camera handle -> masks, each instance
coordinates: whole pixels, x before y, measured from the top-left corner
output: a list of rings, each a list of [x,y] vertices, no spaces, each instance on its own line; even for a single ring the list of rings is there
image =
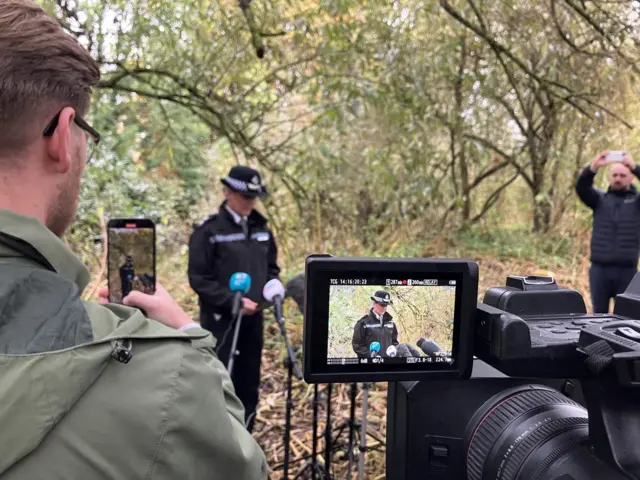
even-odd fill
[[[640,480],[640,453],[638,449],[638,443],[640,439],[640,391],[621,387],[615,381],[605,382],[600,379],[582,380],[583,391],[587,405],[589,421],[589,436],[593,446],[595,454],[604,461],[631,479]]]
[[[589,421],[589,436],[596,455],[611,466],[631,479],[640,480],[640,451],[637,446],[640,439],[640,388],[640,353],[636,351],[620,353],[614,353],[613,349],[602,340],[582,350],[588,355],[587,364],[596,375],[592,378],[581,380],[582,387],[587,406]]]

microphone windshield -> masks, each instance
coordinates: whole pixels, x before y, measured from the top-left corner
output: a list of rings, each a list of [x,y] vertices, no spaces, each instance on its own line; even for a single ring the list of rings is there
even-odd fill
[[[435,355],[435,353],[441,350],[439,346],[434,342],[430,340],[427,340],[422,337],[418,340],[417,344],[424,353],[431,356]]]
[[[420,357],[421,355],[419,351],[409,343],[400,343],[397,347],[397,356],[402,357]]]
[[[285,291],[284,287],[281,282],[277,279],[273,279],[265,284],[263,291],[263,295],[266,301],[272,302],[275,297],[280,296],[282,300],[285,296]]]
[[[241,272],[236,272],[230,277],[229,284],[229,289],[233,292],[241,292],[245,294],[250,290],[251,284],[251,277],[247,273]]]

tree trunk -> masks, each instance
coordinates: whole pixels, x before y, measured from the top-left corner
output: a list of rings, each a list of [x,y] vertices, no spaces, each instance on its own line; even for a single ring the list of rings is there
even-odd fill
[[[541,201],[535,201],[533,215],[534,213],[533,224],[533,231],[537,233],[546,233],[550,230],[551,222],[551,215],[552,211],[551,206],[546,199]]]

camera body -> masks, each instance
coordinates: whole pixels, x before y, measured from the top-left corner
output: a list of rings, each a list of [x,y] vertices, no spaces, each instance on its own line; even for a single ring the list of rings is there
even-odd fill
[[[558,379],[526,379],[509,377],[476,358],[473,367],[473,373],[471,379],[428,382],[390,382],[388,391],[387,414],[386,475],[389,480],[461,480],[467,478],[468,431],[474,415],[486,405],[496,403],[488,401],[501,393],[518,387],[545,386],[564,392],[581,405],[586,405],[578,382]]]
[[[628,449],[640,441],[640,405],[635,387],[640,377],[640,321],[640,275],[633,280],[624,294],[618,296],[613,314],[587,314],[582,296],[574,290],[561,288],[549,277],[508,277],[505,287],[490,288],[477,306],[473,374],[469,381],[395,383],[389,385],[387,466],[389,479],[525,479],[529,478],[575,480],[640,478],[639,448]]]
[[[617,299],[614,314],[588,315],[580,293],[557,285],[552,277],[509,276],[505,286],[488,289],[480,303],[469,293],[477,290],[478,269],[474,262],[457,260],[457,270],[472,273],[456,279],[455,300],[444,282],[450,260],[350,260],[323,256],[307,261],[324,263],[329,259],[333,275],[321,277],[308,268],[305,308],[305,378],[309,381],[371,381],[371,371],[376,381],[389,380],[387,459],[387,478],[392,479],[548,480],[640,478],[640,388],[640,311],[640,273]],[[419,318],[428,326],[421,334],[444,328],[446,315],[454,308],[452,331],[457,332],[457,347],[445,353],[454,361],[427,363],[412,372],[395,359],[383,371],[377,365],[367,372],[359,363],[370,359],[367,350],[341,377],[339,364],[332,372],[318,368],[323,360],[331,364],[331,341],[338,342],[330,324],[339,308],[349,310],[344,298],[360,303],[366,292],[357,289],[340,291],[341,284],[331,287],[329,278],[357,278],[381,282],[403,277],[403,267],[425,280],[430,289],[392,290],[397,301],[411,299],[413,312],[423,309],[430,313]],[[371,297],[374,301],[370,315],[354,324],[354,350],[361,325],[381,331],[388,326],[375,303],[390,292],[381,290]],[[462,368],[471,357],[473,369]],[[402,304],[395,309],[396,317],[401,317]],[[403,327],[403,318],[395,318],[397,327]],[[379,276],[371,277],[377,261]],[[409,357],[401,360],[409,364],[417,361]],[[417,297],[429,299],[431,303],[418,302]],[[317,335],[324,328],[328,336]]]

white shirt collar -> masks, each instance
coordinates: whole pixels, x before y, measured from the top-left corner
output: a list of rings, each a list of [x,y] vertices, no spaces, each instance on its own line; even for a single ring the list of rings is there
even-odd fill
[[[240,215],[233,210],[227,205],[229,204],[225,204],[225,207],[227,211],[231,214],[236,224],[240,225],[242,219],[247,220],[247,218],[245,215],[244,217]]]

